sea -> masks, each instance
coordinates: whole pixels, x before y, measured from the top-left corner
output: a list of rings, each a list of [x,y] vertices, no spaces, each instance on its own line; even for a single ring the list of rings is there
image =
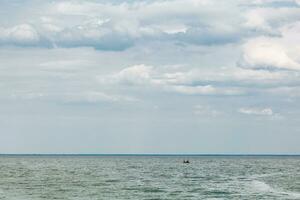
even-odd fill
[[[268,200],[277,199],[300,199],[300,156],[229,156],[217,155],[213,156],[207,155],[194,156],[188,155],[0,155],[0,200],[40,200],[44,199],[53,200],[149,200],[185,200],[208,199],[212,200],[231,199],[251,199],[255,200],[264,199]],[[190,163],[182,163],[188,159]]]

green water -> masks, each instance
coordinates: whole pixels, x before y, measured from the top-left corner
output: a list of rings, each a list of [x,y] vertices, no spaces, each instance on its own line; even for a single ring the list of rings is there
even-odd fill
[[[182,164],[183,159],[188,157],[170,156],[53,156],[0,156],[0,199],[9,200],[72,199],[87,199],[134,199],[138,200],[145,199],[168,199],[172,200],[193,199],[300,199],[300,157],[291,157],[279,156],[275,157],[235,156],[197,156],[189,157],[191,164]]]

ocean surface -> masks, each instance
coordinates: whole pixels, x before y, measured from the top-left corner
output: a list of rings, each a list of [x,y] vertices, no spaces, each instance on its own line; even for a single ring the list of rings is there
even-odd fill
[[[196,199],[300,199],[300,156],[181,156],[5,156],[1,155],[0,160],[0,200],[38,200],[43,199],[86,200],[103,199],[108,200],[121,199],[145,200],[164,199],[175,200]],[[183,164],[183,159],[189,159],[191,164]]]

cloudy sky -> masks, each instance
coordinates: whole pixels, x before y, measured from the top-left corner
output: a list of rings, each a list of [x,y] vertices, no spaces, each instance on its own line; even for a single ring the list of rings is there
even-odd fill
[[[300,0],[147,0],[140,1],[130,0],[106,0],[90,1],[0,0],[0,153],[292,153],[300,153]]]

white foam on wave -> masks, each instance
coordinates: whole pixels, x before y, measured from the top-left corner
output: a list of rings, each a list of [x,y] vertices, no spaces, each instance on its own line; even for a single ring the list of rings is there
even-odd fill
[[[4,192],[0,187],[0,198],[1,200],[4,196]]]
[[[272,187],[266,183],[261,181],[255,180],[254,179],[251,183],[254,189],[261,192],[267,193],[271,193],[275,195],[279,195],[290,196],[288,197],[293,198],[297,199],[300,198],[300,193],[288,191],[283,191],[276,189]]]
[[[252,185],[255,189],[260,191],[263,192],[273,192],[274,190],[272,187],[264,182],[256,180],[253,180],[251,184],[252,184]]]
[[[299,199],[300,197],[300,193],[296,192],[280,192],[283,194],[290,196],[292,198],[294,198]]]

